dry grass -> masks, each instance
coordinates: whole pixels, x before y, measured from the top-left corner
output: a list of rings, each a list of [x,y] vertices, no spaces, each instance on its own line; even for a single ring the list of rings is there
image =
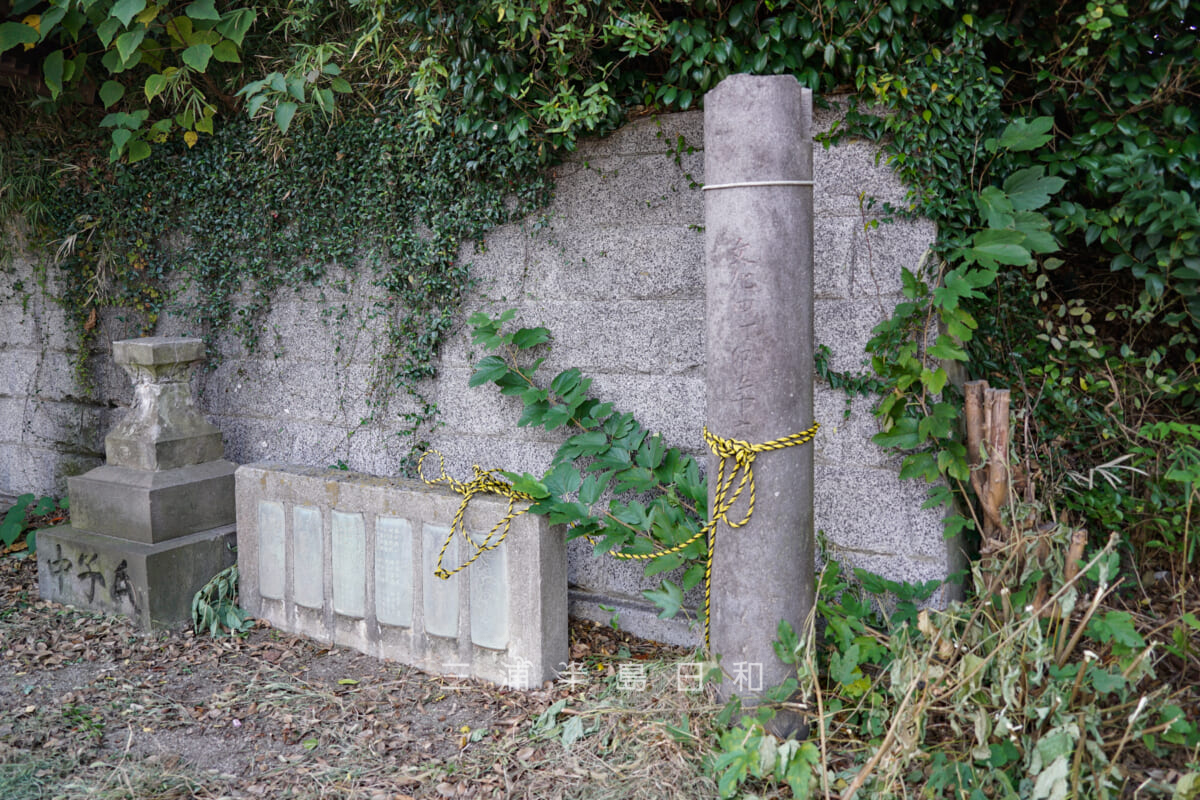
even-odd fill
[[[529,692],[507,691],[482,682],[441,678],[260,627],[244,639],[213,640],[184,633],[140,635],[123,620],[83,613],[36,600],[33,560],[8,558],[0,564],[0,796],[6,800],[283,798],[343,798],[350,800],[421,798],[690,798],[715,796],[715,786],[701,769],[708,727],[716,710],[703,695],[676,691],[677,663],[689,655],[677,649],[658,647],[589,623],[572,624],[573,646],[588,679],[578,685],[560,683]],[[644,669],[646,689],[633,692],[621,670]]]

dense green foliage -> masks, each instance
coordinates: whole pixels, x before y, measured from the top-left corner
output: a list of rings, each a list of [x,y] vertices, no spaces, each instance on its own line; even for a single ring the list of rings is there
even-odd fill
[[[1061,526],[1017,540],[1002,559],[974,565],[973,574],[978,602],[953,603],[943,610],[919,609],[928,589],[896,584],[856,570],[853,580],[831,561],[819,581],[817,611],[826,626],[823,638],[812,625],[798,632],[781,622],[776,652],[796,669],[796,677],[772,694],[779,698],[805,696],[816,729],[805,743],[779,741],[767,731],[775,710],[763,706],[722,732],[711,765],[723,797],[733,797],[744,783],[788,784],[797,798],[820,797],[833,788],[843,797],[1052,798],[1100,798],[1120,796],[1122,787],[1136,786],[1148,797],[1185,797],[1196,788],[1199,772],[1164,782],[1149,765],[1166,762],[1183,771],[1185,755],[1200,745],[1200,729],[1187,710],[1192,687],[1168,675],[1183,660],[1200,621],[1190,612],[1166,624],[1101,604],[1117,587],[1116,535],[1076,571],[1063,556],[1069,531]],[[733,701],[717,722],[728,725],[739,718],[740,707]],[[896,602],[884,613],[877,602],[882,592],[895,592]],[[1049,558],[1035,556],[1046,540],[1055,544]],[[1044,602],[1036,600],[1043,578],[1049,587]]]
[[[97,304],[143,307],[148,326],[166,301],[167,277],[187,272],[205,294],[192,311],[211,332],[232,320],[249,343],[275,289],[321,282],[329,264],[374,259],[376,280],[402,310],[380,385],[415,393],[468,276],[454,261],[461,245],[504,217],[503,194],[531,184],[533,171],[587,132],[609,130],[638,108],[688,109],[730,72],[789,73],[821,92],[853,90],[856,102],[884,106],[885,115],[850,113],[846,128],[878,138],[914,190],[910,206],[884,213],[923,214],[940,223],[937,256],[911,268],[907,301],[870,348],[885,389],[883,443],[910,450],[905,474],[961,479],[966,466],[952,421],[956,407],[943,362],[960,360],[972,376],[1023,389],[1035,446],[1025,467],[1062,490],[1052,493],[1097,525],[1123,524],[1144,544],[1188,540],[1196,494],[1194,447],[1200,417],[1197,368],[1200,261],[1196,193],[1200,186],[1200,57],[1192,7],[1183,0],[1006,4],[933,0],[689,3],[477,0],[452,4],[307,2],[253,5],[202,0],[178,7],[135,0],[19,0],[0,27],[0,49],[39,68],[44,88],[17,83],[11,94],[33,100],[6,116],[0,207],[23,211],[58,252],[63,291],[85,339]],[[96,124],[106,156],[138,163],[106,166],[94,156],[95,136],[63,141],[61,120]],[[183,207],[192,215],[182,252],[163,246]],[[938,320],[942,336],[927,350],[918,332]],[[834,376],[841,385],[873,385],[862,377]],[[234,257],[225,242],[246,247]],[[236,122],[241,109],[256,123]]]
[[[504,330],[515,313],[509,310],[494,318],[479,313],[471,317],[472,339],[492,354],[480,359],[470,380],[471,387],[492,382],[502,394],[520,398],[524,410],[515,424],[569,432],[543,476],[506,473],[516,490],[534,499],[529,512],[546,516],[551,524],[567,524],[569,539],[586,538],[597,554],[614,553],[620,557],[644,562],[644,575],[655,576],[681,569],[677,583],[669,577],[662,578],[658,587],[643,594],[662,609],[662,618],[674,617],[682,608],[685,594],[704,578],[707,543],[702,533],[708,488],[695,459],[666,444],[660,434],[651,434],[633,417],[590,395],[591,380],[574,367],[562,371],[546,384],[537,373],[544,359],[533,356],[552,340],[550,331],[541,327]]]
[[[365,271],[380,290],[392,337],[378,386],[416,394],[470,278],[459,250],[496,223],[536,206],[546,187],[534,176],[583,134],[608,132],[631,113],[696,108],[706,91],[730,73],[791,74],[820,93],[850,92],[852,109],[838,132],[872,137],[913,191],[908,206],[870,210],[882,218],[920,214],[939,223],[937,248],[904,273],[904,300],[868,346],[868,374],[819,373],[837,387],[881,395],[879,443],[903,451],[905,476],[947,480],[930,502],[970,501],[953,368],[1015,390],[1021,476],[1036,489],[1009,509],[1021,557],[992,560],[1007,594],[976,570],[977,601],[922,618],[904,601],[896,618],[882,619],[833,571],[821,604],[828,646],[817,655],[812,630],[782,642],[820,708],[819,755],[828,764],[831,741],[868,744],[885,757],[832,776],[820,770],[813,744],[781,746],[766,733],[763,717],[749,717],[722,735],[714,770],[727,794],[752,775],[788,783],[801,795],[827,779],[863,777],[862,792],[982,797],[1114,796],[1129,751],[1179,767],[1198,736],[1167,687],[1149,683],[1168,664],[1188,686],[1198,623],[1179,592],[1169,622],[1148,631],[1135,614],[1100,607],[1115,585],[1117,548],[1185,578],[1195,559],[1200,488],[1200,38],[1189,0],[973,2],[942,0],[697,0],[690,2],[552,0],[213,2],[162,5],[144,0],[17,0],[0,26],[0,54],[32,64],[42,79],[0,87],[0,213],[20,212],[50,253],[45,274],[87,340],[101,306],[139,309],[148,328],[190,282],[190,313],[210,336],[231,325],[252,346],[272,297],[285,287],[327,286],[330,264]],[[540,387],[523,355],[542,334],[512,334],[479,319],[482,342],[506,350],[475,374],[526,400],[522,423],[574,429],[546,477],[520,479],[557,516],[603,538],[600,548],[656,549],[687,540],[704,493],[682,456],[588,394],[586,379],[571,370]],[[1061,547],[1072,526],[1121,533],[1074,575]],[[606,485],[649,495],[607,506]],[[665,584],[657,600],[677,607],[681,588]],[[1087,609],[1076,608],[1083,580],[1097,588]],[[1146,647],[1153,633],[1169,655],[1157,661]],[[1049,585],[1046,609],[1022,611]],[[951,518],[951,531],[975,527],[969,516]],[[913,589],[878,583],[906,602]],[[434,411],[421,401],[413,425]]]

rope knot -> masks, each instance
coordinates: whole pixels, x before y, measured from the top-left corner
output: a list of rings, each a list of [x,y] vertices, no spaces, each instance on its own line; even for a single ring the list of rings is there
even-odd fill
[[[515,504],[519,501],[532,501],[534,497],[516,490],[501,475],[499,469],[485,470],[478,465],[473,465],[473,477],[467,481],[457,481],[446,472],[444,458],[440,452],[431,450],[423,454],[418,462],[417,473],[426,485],[433,486],[444,483],[463,498],[456,512],[448,534],[440,549],[434,571],[436,577],[446,580],[470,566],[485,552],[496,549],[508,535],[512,521],[528,509],[516,511]],[[475,494],[496,494],[509,499],[507,514],[494,525],[482,542],[474,541],[465,528],[465,513],[471,499]],[[442,566],[445,554],[457,531],[474,550],[471,556],[456,568],[448,570]],[[432,453],[437,454],[439,477],[431,479],[426,477],[423,468],[425,458]]]

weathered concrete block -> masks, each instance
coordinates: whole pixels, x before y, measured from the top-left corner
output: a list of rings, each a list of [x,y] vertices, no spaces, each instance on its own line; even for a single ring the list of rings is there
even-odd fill
[[[531,270],[545,277],[532,287],[541,297],[557,299],[618,300],[622,301],[665,298],[699,298],[703,296],[703,234],[699,227],[629,224],[580,229],[560,222],[534,235],[529,256]],[[647,247],[647,242],[655,242],[654,247]]]
[[[928,220],[895,220],[867,230],[859,223],[853,244],[854,255],[851,291],[854,297],[897,297],[902,291],[902,270],[906,268],[916,274],[923,259],[937,235],[935,223]],[[895,303],[887,303],[889,312]]]
[[[618,129],[602,139],[592,139],[581,141],[573,158],[577,160],[586,159],[597,153],[626,155],[639,154],[687,153],[689,148],[695,152],[703,147],[703,113],[693,112],[654,115],[636,120]]]
[[[100,612],[127,615],[140,628],[175,628],[189,625],[191,603],[196,592],[218,572],[234,563],[235,532],[231,525],[153,544],[145,544],[81,530],[70,525],[38,532],[38,562],[39,592],[42,599]]]
[[[841,549],[872,555],[926,559],[940,563],[950,572],[963,563],[959,543],[943,537],[942,514],[920,508],[927,498],[927,485],[918,481],[900,481],[894,470],[849,466],[821,464],[815,470],[816,490],[814,504],[816,527]],[[888,574],[891,579],[908,579],[903,576]],[[879,502],[882,497],[890,498],[887,504]]]
[[[844,196],[864,202],[864,208],[867,199],[873,197],[882,202],[890,202],[896,205],[905,204],[907,190],[885,161],[875,162],[876,149],[870,142],[850,140],[832,148],[814,147],[814,179],[818,213],[824,210],[821,198]]]
[[[873,443],[872,438],[880,429],[872,411],[878,397],[848,397],[843,391],[832,389],[822,381],[814,386],[814,416],[822,425],[819,434],[813,442],[815,459],[823,463],[875,467],[886,467],[896,471],[899,467],[899,458]],[[846,417],[847,409],[851,414]]]
[[[86,474],[68,479],[72,524],[79,529],[145,543],[160,542],[233,523],[234,473],[236,464],[221,460],[167,470],[149,471],[106,465],[95,469]]]
[[[692,609],[686,607],[672,619],[660,619],[661,609],[645,599],[621,595],[606,587],[602,590],[592,591],[579,587],[572,587],[569,594],[570,602],[569,610],[572,617],[591,620],[603,625],[614,625],[624,631],[636,632],[637,636],[672,645],[693,648],[703,646],[703,625],[696,617]]]
[[[561,365],[579,368],[587,375],[603,372],[609,373],[677,375],[700,372],[704,362],[704,318],[692,298],[673,300],[614,301],[601,305],[586,301],[545,301],[538,306],[542,323],[554,333],[552,356],[544,369],[549,377]]]
[[[814,331],[816,343],[830,348],[832,355],[830,366],[834,371],[859,373],[869,369],[865,346],[872,337],[874,327],[886,318],[894,304],[891,300],[818,300],[814,302]]]
[[[673,156],[664,154],[590,159],[584,168],[568,172],[564,170],[556,185],[554,209],[570,220],[588,220],[594,223],[674,224],[703,224],[703,204],[699,189],[691,184],[703,180],[702,156],[698,154],[682,155],[677,163]]]
[[[472,675],[507,685],[528,688],[554,678],[567,660],[566,554],[561,530],[549,528],[544,518],[526,514],[516,518],[504,543],[483,553],[472,566],[444,581],[432,574],[461,498],[452,492],[410,481],[387,479],[340,471],[262,463],[243,466],[237,472],[240,590],[243,607],[276,626],[443,674]],[[494,524],[507,513],[507,500],[481,495],[473,499],[464,520],[474,543],[482,543]],[[452,570],[474,553],[474,547],[457,535],[446,545],[442,567]],[[315,546],[316,514],[320,514],[321,546]]]
[[[113,360],[129,374],[135,384],[135,401],[128,413],[104,439],[108,465],[143,470],[167,470],[222,459],[223,447],[220,431],[205,419],[196,406],[190,384],[190,372],[204,358],[205,346],[202,340],[182,337],[148,337],[113,342]]]

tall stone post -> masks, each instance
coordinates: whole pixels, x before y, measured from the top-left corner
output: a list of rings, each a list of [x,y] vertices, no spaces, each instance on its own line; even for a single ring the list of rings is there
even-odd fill
[[[188,624],[193,595],[204,583],[235,560],[234,464],[223,459],[222,433],[202,416],[193,399],[189,378],[194,367],[203,361],[205,348],[201,339],[150,337],[113,342],[113,359],[130,374],[136,391],[132,408],[105,439],[107,463],[81,476],[68,478],[71,524],[38,533],[39,588],[42,598],[102,612],[126,614],[144,629]]]
[[[707,285],[707,428],[716,436],[758,444],[801,432],[813,423],[813,222],[811,93],[790,76],[760,77],[735,74],[705,95],[705,214]],[[726,697],[734,693],[749,701],[794,674],[792,667],[778,660],[772,646],[781,619],[800,632],[814,603],[813,458],[811,445],[798,445],[761,454],[753,464],[756,495],[753,515],[747,525],[733,529],[722,523],[716,528],[711,581],[710,649],[720,656],[725,679],[718,692]],[[802,717],[789,714],[777,717],[777,733],[802,730]],[[713,506],[718,459],[709,459],[710,510]],[[744,515],[749,491],[729,514],[735,523]]]

